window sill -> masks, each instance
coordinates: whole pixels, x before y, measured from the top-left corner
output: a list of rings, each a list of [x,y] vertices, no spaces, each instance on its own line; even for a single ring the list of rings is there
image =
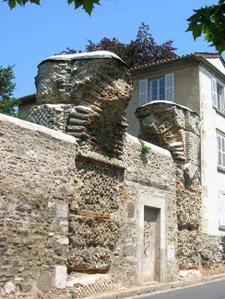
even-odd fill
[[[174,103],[175,104],[176,103],[175,99],[173,100],[148,100],[148,102],[144,104],[140,104],[140,103],[139,101],[139,106],[137,107],[142,107],[149,104],[153,103],[157,103],[158,101],[158,103],[162,102],[163,104],[163,102],[170,103]]]
[[[214,107],[213,108],[215,109],[216,113],[224,117],[225,117],[225,111],[218,110],[218,108]]]
[[[225,167],[223,166],[218,165],[217,168],[218,171],[225,173]]]
[[[219,231],[225,231],[225,225],[219,225]]]

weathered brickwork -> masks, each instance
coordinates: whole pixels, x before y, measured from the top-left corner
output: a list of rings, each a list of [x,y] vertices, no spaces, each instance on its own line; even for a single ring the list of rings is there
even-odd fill
[[[119,234],[119,223],[113,219],[113,215],[119,208],[121,195],[123,188],[123,176],[124,170],[108,164],[99,163],[99,161],[91,159],[87,161],[87,156],[84,157],[80,156],[76,161],[77,174],[76,177],[76,196],[71,203],[70,208],[69,233],[70,239],[70,250],[68,259],[69,263],[69,271],[74,272],[96,272],[104,273],[109,271],[112,261],[112,254],[115,249]]]
[[[76,56],[62,56],[61,59],[50,58],[44,61],[39,65],[36,80],[37,91],[36,96],[38,106],[32,109],[29,117],[31,121],[40,124],[50,126],[55,129],[60,130],[78,138],[78,142],[83,148],[91,150],[113,157],[120,158],[123,152],[123,140],[127,125],[125,114],[125,110],[130,99],[132,90],[130,74],[124,63],[118,58],[103,58],[100,56],[96,59],[90,57],[89,59],[80,59]]]
[[[106,164],[98,164],[98,161],[86,161],[76,160],[77,174],[76,181],[77,179],[77,196],[72,204],[71,209],[74,210],[83,211],[81,210],[95,212],[108,215],[118,210],[119,206],[119,199],[122,192],[124,175],[123,174],[124,170]]]
[[[73,107],[72,105],[67,104],[60,104],[56,105],[52,104],[43,104],[45,105],[34,106],[30,111],[29,116],[29,120],[34,123],[53,129],[64,132],[66,131],[67,122],[69,115],[70,112]]]

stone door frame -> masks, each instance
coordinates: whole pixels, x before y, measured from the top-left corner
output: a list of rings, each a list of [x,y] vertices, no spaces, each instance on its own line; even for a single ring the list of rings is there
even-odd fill
[[[138,252],[138,281],[141,285],[144,281],[143,276],[143,247],[144,239],[143,241],[144,231],[144,207],[154,208],[159,209],[160,225],[160,267],[159,271],[160,273],[160,277],[159,282],[166,282],[166,254],[167,250],[166,233],[166,220],[165,199],[164,195],[158,194],[154,195],[155,191],[159,192],[155,188],[145,187],[141,187],[138,194],[139,200],[139,208],[138,206],[139,214],[139,221],[138,230],[139,239],[137,248]]]

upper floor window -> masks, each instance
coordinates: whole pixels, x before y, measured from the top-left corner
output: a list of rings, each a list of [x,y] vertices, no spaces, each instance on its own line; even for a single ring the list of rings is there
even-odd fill
[[[217,133],[218,150],[218,166],[220,166],[225,167],[225,135],[223,135],[219,133]]]
[[[149,80],[149,79],[140,80],[139,83],[139,106],[141,106],[152,101],[158,100],[162,100],[174,101],[174,75],[175,74],[171,73],[169,74],[165,74],[167,75],[161,77]]]
[[[224,86],[215,79],[212,79],[212,90],[213,106],[219,110],[221,112],[225,113],[225,99],[224,90]]]

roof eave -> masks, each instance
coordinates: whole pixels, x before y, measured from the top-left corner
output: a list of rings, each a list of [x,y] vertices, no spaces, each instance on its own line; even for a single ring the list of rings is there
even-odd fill
[[[188,63],[193,63],[203,64],[208,70],[213,72],[215,74],[225,83],[225,74],[223,73],[218,69],[211,63],[205,58],[202,56],[193,54],[188,56],[179,58],[176,60],[168,61],[157,64],[150,65],[135,69],[131,69],[131,73],[136,74],[144,71],[144,72],[156,69],[160,67],[165,67],[173,65],[180,65]]]
[[[134,68],[130,70],[133,73],[142,72],[143,70],[145,71],[163,66],[164,67],[176,64],[192,63],[198,61],[196,56],[194,55],[189,55],[185,57],[181,57],[173,60],[161,62],[162,63],[156,63],[151,65],[147,65],[139,68]]]
[[[197,58],[199,61],[201,63],[210,71],[212,72],[218,77],[225,83],[225,74],[222,72],[215,66],[206,59],[204,57],[198,56]]]

